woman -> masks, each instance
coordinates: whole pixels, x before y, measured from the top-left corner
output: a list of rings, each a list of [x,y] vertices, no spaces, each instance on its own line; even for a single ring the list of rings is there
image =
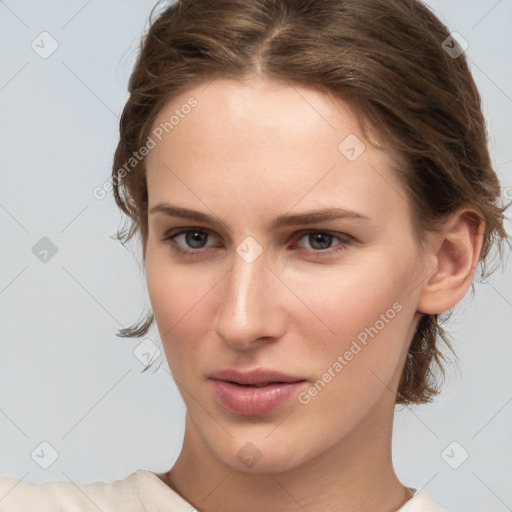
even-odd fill
[[[155,319],[170,368],[187,408],[185,436],[181,453],[170,471],[158,475],[142,469],[117,482],[75,485],[56,481],[34,486],[5,477],[0,480],[1,510],[82,510],[319,511],[440,512],[445,510],[421,490],[401,484],[390,460],[394,405],[426,403],[437,394],[436,370],[442,369],[440,314],[453,308],[465,296],[480,263],[483,275],[489,250],[505,240],[499,183],[490,162],[479,95],[460,47],[444,25],[417,0],[186,0],[166,8],[150,26],[129,84],[130,95],[122,116],[112,178],[115,200],[132,224],[118,235],[123,244],[136,234],[141,237],[152,314],[143,322],[119,333],[123,336],[143,337]]]

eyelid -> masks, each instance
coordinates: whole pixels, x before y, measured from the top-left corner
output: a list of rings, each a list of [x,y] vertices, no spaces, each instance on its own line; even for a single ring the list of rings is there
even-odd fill
[[[346,241],[353,240],[353,237],[345,233],[341,232],[332,231],[327,229],[313,229],[309,228],[309,229],[300,230],[293,234],[296,237],[301,238],[306,235],[316,233],[320,233],[332,236]]]
[[[165,232],[163,239],[164,240],[184,234],[188,232],[202,232],[206,233],[210,236],[218,238],[223,238],[212,230],[208,228],[197,226],[186,226],[184,227],[179,227],[173,228]]]
[[[342,239],[355,240],[355,238],[344,232],[338,232],[323,228],[307,228],[293,232],[293,237],[294,239],[300,236],[299,235],[303,236],[307,234],[318,233],[327,234]],[[222,238],[214,231],[212,229],[200,226],[185,226],[181,227],[175,227],[165,232],[164,237],[166,238],[188,232],[193,231],[198,231],[208,233],[209,235]]]

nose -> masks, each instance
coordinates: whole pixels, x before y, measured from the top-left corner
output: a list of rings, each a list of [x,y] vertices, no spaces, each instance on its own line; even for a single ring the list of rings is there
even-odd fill
[[[286,328],[287,317],[285,310],[283,291],[284,286],[269,265],[265,251],[255,260],[249,263],[237,253],[233,253],[233,263],[232,267],[221,284],[222,290],[218,297],[217,310],[214,323],[214,329],[219,337],[229,346],[238,350],[246,351],[260,346],[265,343],[274,341],[282,336]]]

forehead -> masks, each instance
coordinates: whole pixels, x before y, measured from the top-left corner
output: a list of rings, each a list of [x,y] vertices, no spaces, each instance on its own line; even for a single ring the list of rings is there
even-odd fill
[[[161,110],[152,127],[153,134],[158,128],[161,138],[147,157],[147,173],[150,204],[185,195],[196,204],[198,199],[230,196],[264,208],[278,197],[282,208],[290,208],[300,201],[309,205],[331,204],[334,197],[344,202],[343,207],[355,209],[355,204],[362,196],[377,215],[379,203],[405,195],[389,167],[390,158],[372,145],[363,135],[355,111],[345,102],[328,96],[312,88],[286,82],[257,79],[244,83],[227,79],[218,79],[198,85],[178,95]]]
[[[193,124],[193,131],[205,141],[212,140],[216,138],[225,143],[232,142],[236,145],[237,139],[250,134],[253,138],[258,137],[260,142],[279,131],[282,136],[280,141],[292,144],[300,139],[307,139],[313,141],[327,131],[333,135],[337,132],[336,137],[342,136],[343,132],[356,133],[361,131],[354,111],[347,103],[329,96],[311,87],[263,78],[258,78],[244,83],[228,79],[218,79],[208,82],[204,82],[176,96],[162,109],[154,123],[153,128],[166,123],[175,113],[172,130],[165,133],[170,138],[185,134]],[[238,130],[238,137],[234,140],[222,135],[232,130]],[[189,109],[189,105],[193,102],[195,106]]]

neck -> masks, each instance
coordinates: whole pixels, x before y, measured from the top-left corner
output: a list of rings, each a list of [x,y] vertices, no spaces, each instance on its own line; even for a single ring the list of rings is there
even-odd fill
[[[297,467],[282,472],[258,474],[238,471],[226,465],[214,455],[187,414],[184,442],[182,450],[174,466],[164,477],[168,485],[201,512],[263,512],[277,510],[288,512],[303,510],[310,512],[325,512],[347,510],[354,512],[395,512],[411,498],[413,492],[399,482],[392,465],[391,442],[393,415],[393,408],[386,404],[377,404],[376,409],[348,436],[325,452]],[[387,410],[392,414],[383,414]]]

